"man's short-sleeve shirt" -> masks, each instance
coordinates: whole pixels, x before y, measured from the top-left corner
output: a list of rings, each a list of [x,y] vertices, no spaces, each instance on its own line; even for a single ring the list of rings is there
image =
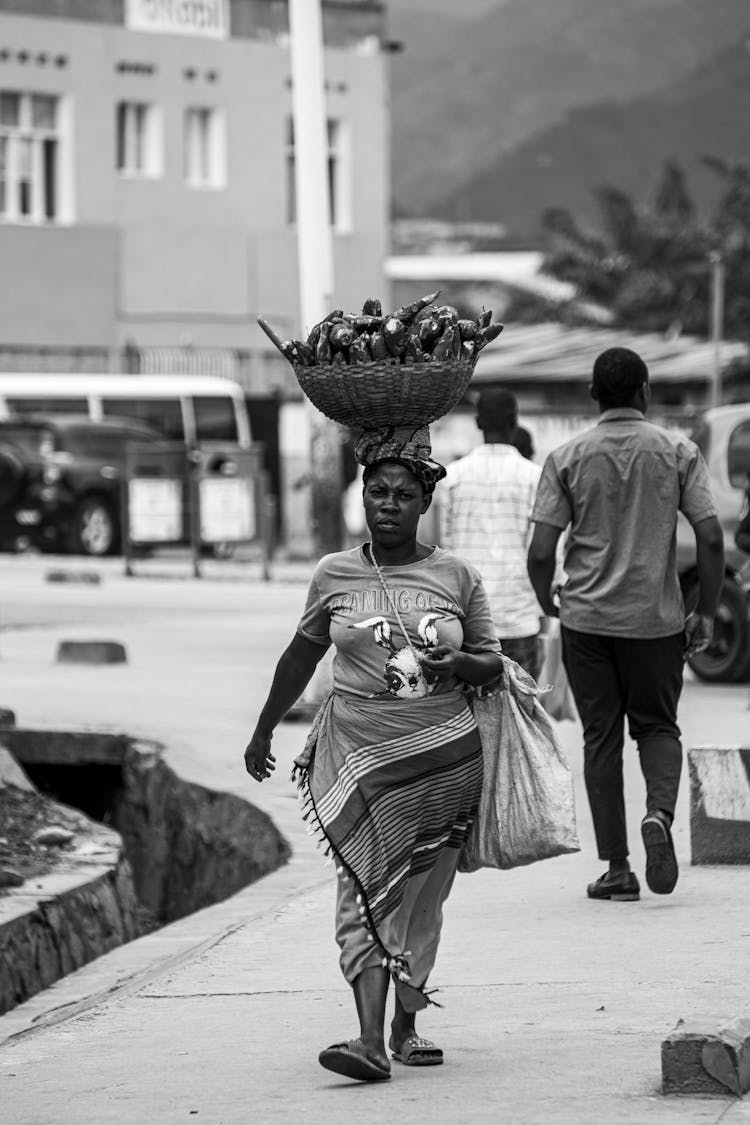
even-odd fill
[[[631,408],[605,411],[596,425],[552,452],[544,464],[532,517],[534,521],[569,530],[564,561],[568,579],[561,596],[560,622],[573,630],[614,636],[652,638],[677,634],[684,626],[684,609],[676,562],[676,530],[679,511],[694,525],[716,513],[705,462],[697,446],[688,439],[647,422],[642,413]]]

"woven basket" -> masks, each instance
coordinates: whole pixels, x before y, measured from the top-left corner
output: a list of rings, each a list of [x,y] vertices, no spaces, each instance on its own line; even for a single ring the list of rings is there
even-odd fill
[[[296,377],[303,392],[316,407],[329,418],[345,426],[357,428],[372,428],[395,425],[428,425],[449,412],[463,397],[473,374],[474,363],[428,361],[417,364],[402,363],[395,359],[348,365],[294,366]]]

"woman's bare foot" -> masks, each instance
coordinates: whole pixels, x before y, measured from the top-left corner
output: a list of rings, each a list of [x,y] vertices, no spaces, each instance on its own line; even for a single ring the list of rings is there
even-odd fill
[[[397,1013],[391,1024],[391,1034],[389,1044],[390,1050],[395,1054],[399,1054],[403,1043],[407,1039],[417,1035],[413,1015],[406,1019],[402,1018],[405,1013]]]

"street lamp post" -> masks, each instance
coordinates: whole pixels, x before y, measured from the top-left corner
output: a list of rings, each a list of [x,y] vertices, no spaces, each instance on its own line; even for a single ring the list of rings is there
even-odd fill
[[[720,251],[712,251],[709,256],[711,271],[711,337],[713,348],[713,364],[710,399],[710,406],[715,407],[721,405],[722,397],[722,364],[721,349],[723,334],[724,309],[725,269],[724,259]]]
[[[333,254],[328,192],[327,157],[328,147],[324,81],[322,21],[320,0],[289,0],[295,168],[295,183],[299,281],[299,300],[302,331],[307,332],[326,315],[332,305],[333,283]],[[341,474],[341,447],[338,428],[309,403],[312,526],[317,555],[340,549],[342,544]]]

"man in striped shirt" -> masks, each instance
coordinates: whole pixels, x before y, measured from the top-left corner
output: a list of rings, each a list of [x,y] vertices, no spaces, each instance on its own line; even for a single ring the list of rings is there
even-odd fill
[[[526,557],[531,534],[531,517],[541,468],[521,455],[512,442],[518,419],[518,409],[516,397],[505,389],[492,388],[481,391],[477,406],[477,424],[484,437],[484,443],[448,466],[446,479],[441,487],[444,510],[442,545],[465,558],[480,570],[489,600],[494,622],[504,653],[523,667],[536,679],[541,669],[542,645],[539,635],[541,610],[527,573]]]

